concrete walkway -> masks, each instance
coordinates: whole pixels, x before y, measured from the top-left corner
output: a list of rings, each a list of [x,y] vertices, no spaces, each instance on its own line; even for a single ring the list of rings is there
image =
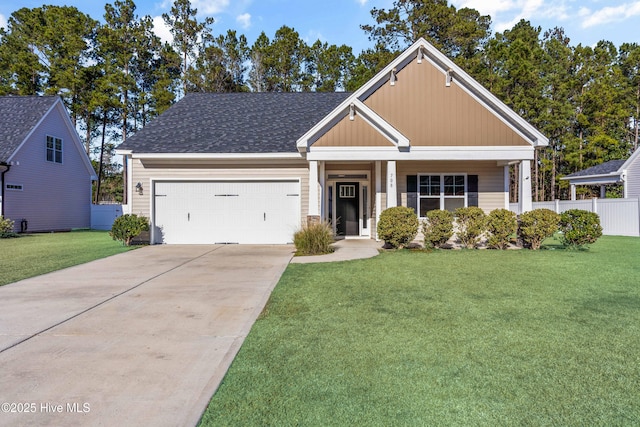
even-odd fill
[[[371,239],[342,239],[333,244],[335,250],[332,254],[313,256],[304,256],[294,257],[290,263],[305,263],[328,262],[344,261],[349,260],[370,258],[379,254],[379,250],[383,247],[384,242],[377,242]]]
[[[293,254],[293,246],[171,246],[148,246],[138,250],[0,287],[0,426],[92,426],[194,426],[197,422]]]

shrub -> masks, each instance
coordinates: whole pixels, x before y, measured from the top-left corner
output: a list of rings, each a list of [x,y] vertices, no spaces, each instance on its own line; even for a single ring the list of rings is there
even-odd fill
[[[403,247],[409,244],[415,237],[418,231],[419,223],[418,219],[413,209],[406,207],[399,206],[389,208],[381,212],[377,228],[378,237],[386,242],[385,243],[395,248]]]
[[[6,238],[15,237],[18,235],[17,234],[13,232],[14,226],[14,221],[8,218],[4,218],[3,216],[0,216],[0,238]]]
[[[544,239],[553,235],[558,229],[560,216],[552,210],[546,209],[537,209],[520,214],[519,235],[525,245],[527,245],[533,250],[539,249]]]
[[[487,230],[490,234],[488,241],[488,246],[493,248],[502,249],[508,248],[511,236],[517,232],[517,218],[515,213],[505,209],[496,209],[491,211],[487,219]]]
[[[602,229],[599,216],[595,213],[583,210],[575,209],[564,211],[560,216],[560,229],[563,233],[561,240],[564,245],[573,246],[583,246],[587,244],[594,243],[598,238],[602,236]]]
[[[132,239],[140,234],[141,232],[149,230],[149,223],[147,218],[142,216],[138,216],[135,214],[126,214],[119,217],[115,220],[109,233],[113,240],[121,241],[126,246],[130,246]]]
[[[326,222],[308,224],[294,234],[294,242],[296,249],[296,253],[299,255],[316,255],[327,254],[333,252],[333,248],[330,246],[334,241],[334,237],[332,227]]]
[[[434,247],[441,248],[450,239],[453,234],[453,215],[451,212],[444,210],[433,210],[426,213],[427,220],[423,224],[422,229],[424,236],[425,247]]]
[[[464,207],[462,208],[458,208],[453,212],[456,218],[456,222],[458,227],[457,236],[461,244],[467,248],[472,249],[476,247],[479,242],[481,236],[486,230],[486,216],[483,210],[478,207]]]

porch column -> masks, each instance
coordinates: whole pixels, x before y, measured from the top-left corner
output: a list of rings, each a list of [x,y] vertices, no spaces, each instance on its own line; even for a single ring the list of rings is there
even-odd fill
[[[325,161],[319,161],[319,183],[320,205],[320,211],[321,219],[324,220],[326,219],[325,192]]]
[[[575,184],[571,184],[570,186],[571,196],[571,200],[574,201],[576,200],[576,186]]]
[[[396,166],[396,161],[387,161],[387,208],[393,207],[397,207],[397,203]]]
[[[504,197],[505,203],[505,209],[508,210],[510,209],[510,200],[509,196],[510,190],[510,168],[508,164],[504,166],[503,179],[504,183],[503,184]]]
[[[520,212],[522,213],[533,210],[532,201],[532,194],[531,171],[530,160],[523,160],[520,165],[519,184],[519,202]]]
[[[375,223],[373,228],[376,236],[376,240],[380,241],[377,236],[377,225],[379,221],[380,213],[382,209],[382,197],[381,165],[381,161],[375,161],[375,214]]]
[[[309,198],[308,217],[315,217],[319,219],[320,212],[319,205],[319,201],[318,192],[319,188],[318,181],[318,161],[309,161]]]

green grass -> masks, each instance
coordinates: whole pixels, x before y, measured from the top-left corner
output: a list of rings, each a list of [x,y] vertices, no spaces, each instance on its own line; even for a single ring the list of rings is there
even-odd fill
[[[0,239],[0,285],[4,285],[9,283],[102,258],[129,250],[120,243],[113,240],[106,231],[76,231],[64,233],[29,234],[17,238]]]
[[[374,259],[326,264],[291,264],[274,291],[268,305],[250,333],[202,419],[201,424],[221,426],[288,425],[544,426],[640,426],[640,238],[604,237],[587,251],[551,249],[536,251],[503,251],[477,250],[420,252],[402,251],[384,253]]]

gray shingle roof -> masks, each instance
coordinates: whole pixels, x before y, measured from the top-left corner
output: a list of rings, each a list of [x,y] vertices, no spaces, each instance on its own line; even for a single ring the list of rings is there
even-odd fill
[[[51,107],[59,98],[55,96],[37,97],[39,96],[4,96],[0,98],[0,162],[6,162],[24,140],[29,133]]]
[[[118,147],[123,150],[131,150],[136,153],[276,153],[297,152],[295,141],[348,97],[349,93],[272,93],[207,93],[189,94]]]
[[[614,173],[625,163],[625,160],[613,160],[582,170],[566,176],[565,178],[574,178],[587,176],[600,175],[605,175],[609,174]]]

